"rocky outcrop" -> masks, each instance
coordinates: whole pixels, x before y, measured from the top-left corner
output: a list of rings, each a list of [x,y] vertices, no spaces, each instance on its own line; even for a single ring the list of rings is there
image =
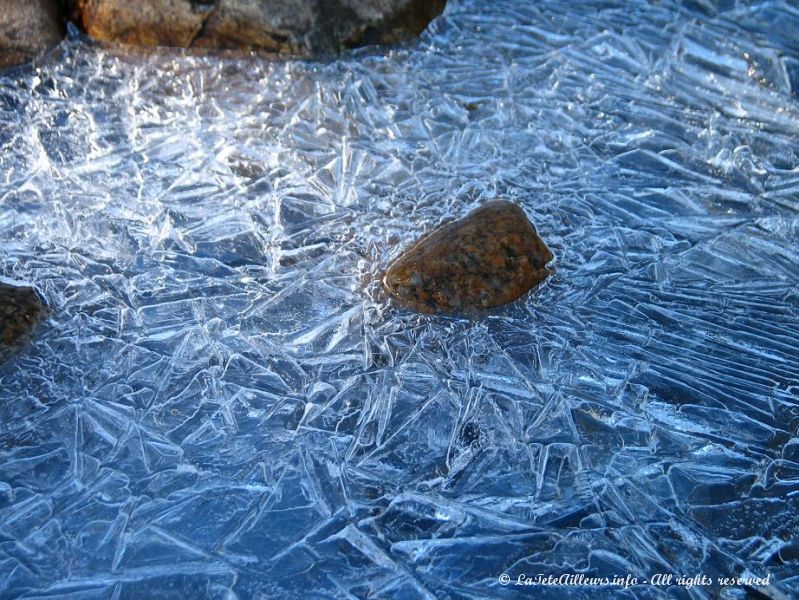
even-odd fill
[[[419,34],[443,9],[447,0],[86,0],[71,0],[73,17],[91,37],[101,40],[143,45],[161,45],[185,47],[252,49],[306,56],[336,52],[345,48],[378,43],[391,43]]]
[[[553,255],[521,208],[508,201],[496,200],[479,207],[463,218],[445,225],[422,238],[391,265],[384,276],[384,284],[390,293],[403,305],[419,312],[457,314],[475,316],[482,310],[502,305],[518,298],[549,275],[546,264],[553,259]]]
[[[60,0],[0,0],[0,68],[12,66],[28,62],[44,51],[58,44],[64,35]]]
[[[37,326],[47,314],[47,308],[34,289],[30,287],[10,285],[0,283],[0,361],[6,358],[28,340]]]

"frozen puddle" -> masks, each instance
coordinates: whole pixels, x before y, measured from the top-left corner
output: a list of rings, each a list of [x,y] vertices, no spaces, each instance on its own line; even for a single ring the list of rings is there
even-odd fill
[[[643,584],[655,575],[770,578],[758,591],[773,599],[799,594],[799,71],[799,10],[790,2],[518,2],[453,2],[416,45],[389,51],[363,50],[331,63],[266,61],[104,50],[74,39],[40,68],[0,76],[0,275],[39,286],[54,311],[33,346],[0,368],[0,578],[3,596],[82,598],[574,598],[743,598],[753,588]],[[521,203],[556,256],[556,273],[532,294],[479,323],[417,315],[387,307],[373,281],[390,259],[421,233],[496,196]],[[632,587],[516,587],[517,576],[637,577]]]

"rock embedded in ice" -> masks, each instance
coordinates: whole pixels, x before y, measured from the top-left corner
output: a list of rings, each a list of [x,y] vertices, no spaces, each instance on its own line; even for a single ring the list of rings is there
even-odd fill
[[[553,259],[553,255],[521,208],[510,201],[494,200],[476,209],[463,218],[447,224],[422,238],[394,262],[385,273],[384,284],[392,295],[403,305],[420,312],[471,315],[480,310],[499,306],[511,302],[545,279],[549,273],[546,264]]]
[[[29,338],[32,332],[41,321],[47,312],[46,306],[32,287],[9,285],[0,283],[0,360],[4,359]]]
[[[28,62],[44,51],[58,44],[63,36],[63,27],[60,0],[28,0],[24,1],[0,0],[0,68],[12,66]]]
[[[273,52],[303,55],[336,52],[346,48],[376,43],[390,43],[418,35],[434,17],[441,13],[446,0],[340,0],[320,2],[316,0],[220,0],[202,3],[190,0],[157,0],[145,3],[126,0],[74,0],[74,16],[88,34],[96,39],[142,45],[158,45],[188,47],[257,49]]]

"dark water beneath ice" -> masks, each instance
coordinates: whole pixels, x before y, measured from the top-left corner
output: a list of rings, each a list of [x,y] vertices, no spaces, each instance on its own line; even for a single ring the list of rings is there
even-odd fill
[[[78,598],[746,598],[755,592],[740,586],[659,587],[643,582],[657,574],[771,577],[760,593],[774,599],[799,594],[799,8],[793,2],[517,2],[454,1],[417,44],[389,51],[361,51],[326,64],[121,52],[74,39],[38,68],[0,75],[0,275],[37,284],[54,310],[34,345],[0,368],[0,584],[3,596]],[[555,254],[556,275],[527,297],[479,323],[415,315],[386,306],[373,282],[387,262],[423,231],[499,195],[522,204]],[[518,575],[568,575],[638,577],[634,587],[514,587]]]

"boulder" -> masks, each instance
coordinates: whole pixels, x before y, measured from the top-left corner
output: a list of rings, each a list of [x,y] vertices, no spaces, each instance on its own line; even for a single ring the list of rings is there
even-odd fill
[[[73,17],[90,36],[99,40],[144,45],[214,48],[253,49],[304,56],[332,53],[346,48],[377,43],[392,43],[417,35],[443,10],[446,0],[71,0]]]
[[[30,61],[46,50],[58,44],[64,36],[63,19],[60,0],[0,0],[0,68],[18,65]]]
[[[553,255],[521,208],[510,201],[496,200],[487,203],[471,212],[463,218],[447,224],[420,239],[394,262],[385,273],[383,281],[390,294],[402,305],[420,312],[454,314],[473,316],[486,309],[506,304],[518,298],[549,275],[546,264],[553,259]]]
[[[0,360],[5,359],[29,339],[36,328],[46,315],[47,308],[35,290],[31,287],[11,285],[0,283]]]
[[[72,0],[72,17],[91,37],[103,41],[112,41],[136,45],[155,46],[159,45],[187,47],[193,42],[201,30],[205,21],[212,14],[213,6],[209,3],[202,3],[185,0]]]

